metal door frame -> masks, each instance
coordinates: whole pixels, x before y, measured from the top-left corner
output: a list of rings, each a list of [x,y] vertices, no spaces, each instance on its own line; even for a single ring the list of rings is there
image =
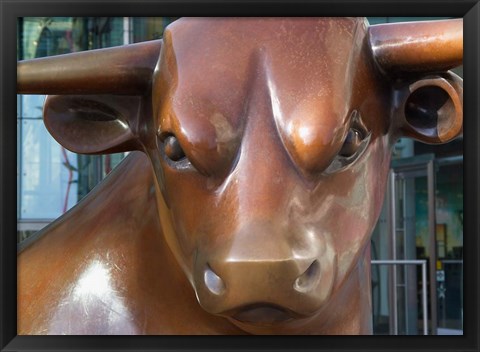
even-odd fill
[[[392,166],[389,175],[387,197],[388,216],[387,216],[389,235],[392,241],[390,257],[394,261],[398,260],[396,250],[396,209],[395,182],[397,178],[405,179],[425,176],[427,177],[428,209],[429,247],[429,268],[428,273],[430,286],[429,295],[431,320],[430,322],[431,334],[437,335],[437,298],[436,275],[436,262],[437,258],[436,247],[435,180],[435,163],[434,154],[423,155],[407,158],[392,160]],[[391,294],[391,309],[392,313],[390,326],[393,327],[393,333],[398,335],[397,287],[397,275],[396,270],[392,270],[392,280],[389,286]]]
[[[420,260],[372,260],[371,263],[373,265],[389,265],[393,266],[400,265],[420,265],[422,270],[422,306],[424,314],[423,319],[423,335],[428,335],[428,315],[427,292],[427,259],[422,259]],[[396,303],[394,306],[394,334],[398,336],[397,314]]]

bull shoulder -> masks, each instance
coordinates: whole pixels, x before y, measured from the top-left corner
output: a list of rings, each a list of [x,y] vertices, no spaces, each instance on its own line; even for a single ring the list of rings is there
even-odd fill
[[[125,299],[129,294],[133,274],[143,264],[138,253],[142,248],[154,245],[155,237],[161,237],[160,228],[156,213],[153,185],[150,168],[147,158],[140,153],[133,153],[86,197],[79,204],[40,233],[18,255],[18,325],[19,333],[90,333],[89,329],[93,327],[98,331],[119,332],[128,333],[129,329],[130,309]]]
[[[156,207],[153,178],[148,159],[141,152],[134,152],[83,200],[78,205],[38,234],[18,255],[18,319],[17,328],[19,334],[159,334],[200,333],[238,333],[238,329],[223,319],[209,315],[199,307],[190,284],[184,276],[164,241]]]

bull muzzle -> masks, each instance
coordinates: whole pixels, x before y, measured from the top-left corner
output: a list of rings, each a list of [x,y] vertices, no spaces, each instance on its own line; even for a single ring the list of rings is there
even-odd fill
[[[196,256],[194,272],[194,285],[199,303],[207,311],[213,314],[221,315],[244,323],[267,325],[313,316],[323,305],[330,295],[335,277],[335,254],[332,246],[326,235],[306,230],[298,231],[296,235],[280,235],[271,229],[266,230],[264,226],[249,226],[240,232],[233,235],[229,245],[222,244],[222,249],[209,250],[203,251],[200,246]]]

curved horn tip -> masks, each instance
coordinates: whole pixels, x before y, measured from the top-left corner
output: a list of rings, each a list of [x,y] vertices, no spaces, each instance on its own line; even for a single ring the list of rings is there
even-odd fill
[[[157,40],[108,48],[72,53],[17,62],[17,93],[22,94],[116,94],[139,95],[144,94],[151,82],[154,70],[160,55],[162,40]]]
[[[403,72],[413,72],[444,71],[461,65],[463,60],[463,19],[410,22],[381,24],[369,27],[368,38],[374,59],[379,67],[386,73]]]

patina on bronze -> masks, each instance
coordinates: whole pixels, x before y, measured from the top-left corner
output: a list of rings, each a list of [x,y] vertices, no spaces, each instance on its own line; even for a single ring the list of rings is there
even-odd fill
[[[448,70],[462,63],[462,20],[368,26],[363,18],[271,18],[203,19],[183,18],[168,26],[163,40],[18,63],[18,93],[50,94],[43,109],[47,129],[66,148],[81,153],[133,152],[98,186],[74,208],[33,238],[18,254],[18,334],[371,334],[370,235],[380,212],[390,160],[391,146],[404,135],[428,143],[447,143],[462,132],[462,80]]]

